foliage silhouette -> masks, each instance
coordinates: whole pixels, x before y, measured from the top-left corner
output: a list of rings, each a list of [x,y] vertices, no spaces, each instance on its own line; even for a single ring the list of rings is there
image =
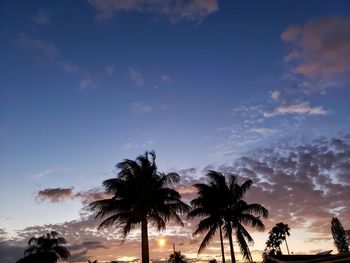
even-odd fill
[[[182,226],[184,225],[178,213],[185,213],[189,210],[189,206],[181,201],[180,193],[168,186],[179,181],[179,175],[175,173],[169,173],[167,174],[159,172],[155,161],[156,157],[155,153],[151,151],[138,156],[135,160],[126,159],[115,166],[120,170],[116,178],[112,178],[104,181],[105,192],[112,197],[93,202],[89,204],[89,208],[96,213],[96,218],[106,218],[99,226],[99,230],[113,226],[120,227],[124,241],[129,232],[141,224],[141,237],[142,263],[149,263],[148,222],[152,223],[159,231],[166,228],[166,223],[171,219]]]
[[[200,183],[193,185],[197,190],[197,197],[191,201],[192,210],[188,214],[188,218],[191,219],[197,217],[204,217],[199,223],[196,229],[193,234],[195,236],[199,234],[207,232],[198,250],[198,254],[202,252],[206,247],[214,236],[218,229],[221,247],[222,262],[225,263],[224,249],[223,242],[222,227],[224,222],[221,207],[217,204],[221,204],[221,198],[219,185],[214,180],[210,180],[209,184]]]
[[[199,197],[191,202],[194,208],[190,213],[190,217],[197,216],[206,217],[200,221],[194,234],[200,233],[208,231],[200,247],[206,246],[215,233],[218,228],[219,230],[222,223],[225,236],[229,239],[231,258],[232,263],[236,262],[234,253],[232,236],[234,231],[236,239],[241,251],[243,258],[251,262],[252,258],[249,248],[248,243],[253,243],[253,239],[244,226],[248,226],[256,228],[259,230],[264,230],[264,225],[259,216],[266,218],[268,215],[268,210],[259,204],[248,204],[243,199],[244,195],[250,188],[252,184],[252,180],[247,180],[241,185],[237,184],[237,179],[235,175],[229,174],[227,180],[224,174],[216,171],[209,171],[206,175],[209,179],[209,185],[201,184],[194,185],[199,191]],[[217,208],[214,208],[212,203],[202,197],[201,191],[205,191],[212,192]]]
[[[288,225],[289,224],[283,224],[285,223],[281,222],[277,224],[269,231],[269,236],[267,241],[266,242],[266,246],[264,251],[264,255],[281,255],[282,253],[280,246],[281,245],[283,241],[285,241],[288,253],[289,255],[289,250],[288,245],[286,240],[286,236],[290,236],[290,232],[289,234],[290,229]]]
[[[349,243],[347,242],[346,233],[341,223],[337,217],[333,217],[331,223],[331,230],[334,241],[335,246],[336,246],[339,253],[339,254],[344,255],[349,254]]]
[[[168,261],[170,263],[187,263],[186,258],[185,256],[181,254],[181,251],[174,251],[174,253],[170,254]]]
[[[41,253],[31,254],[30,254],[17,261],[16,263],[56,263],[58,259],[58,256],[53,252],[39,252]]]
[[[70,253],[67,248],[62,245],[67,243],[65,238],[59,236],[58,232],[52,231],[39,237],[33,237],[29,239],[28,243],[28,247],[24,253],[25,257],[17,262],[56,262],[60,258],[66,261],[70,257]]]

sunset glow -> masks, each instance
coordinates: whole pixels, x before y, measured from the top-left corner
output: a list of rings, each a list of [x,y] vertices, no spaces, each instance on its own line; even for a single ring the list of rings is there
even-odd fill
[[[255,262],[261,262],[270,230],[278,223],[288,224],[291,233],[286,237],[290,254],[314,254],[329,250],[338,253],[331,231],[331,219],[337,217],[347,231],[350,226],[350,0],[320,0],[316,1],[274,0],[88,0],[32,1],[2,0],[0,4],[0,71],[0,263],[14,263],[23,257],[30,238],[42,236],[53,230],[66,239],[65,245],[70,252],[69,263],[106,262],[142,262],[142,229],[148,229],[149,258],[155,262],[167,260],[178,252],[189,262],[223,261],[218,225],[231,221],[226,208],[238,207],[220,199],[219,191],[207,190],[214,197],[205,199],[207,210],[192,218],[188,214],[199,191],[198,184],[208,183],[210,170],[217,171],[225,175],[236,175],[237,186],[251,180],[251,185],[241,199],[235,196],[239,205],[257,204],[269,211],[255,216],[266,226],[258,229],[245,226],[254,241],[247,245]],[[176,172],[180,180],[167,179],[164,188],[176,190],[180,195],[156,189],[162,182],[149,177],[116,186],[123,176],[109,184],[104,181],[119,176],[123,166],[115,166],[126,159],[134,160],[152,149],[156,154],[155,165],[160,175]],[[203,250],[198,250],[210,228],[194,233],[207,212],[221,211],[214,224],[211,220],[213,234]],[[105,199],[111,211],[98,214],[98,206],[90,206],[94,202]],[[169,201],[171,196],[179,201],[170,214],[160,211]],[[229,239],[224,235],[223,245],[227,263],[231,260]],[[241,247],[233,235],[233,245],[236,258],[242,261]],[[114,213],[115,219],[98,228],[103,221]],[[289,253],[284,241],[280,247],[283,254]]]

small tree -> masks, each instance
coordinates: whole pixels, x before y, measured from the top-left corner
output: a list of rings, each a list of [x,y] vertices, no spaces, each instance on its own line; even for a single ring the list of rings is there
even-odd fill
[[[289,249],[287,244],[286,237],[290,235],[289,231],[290,231],[288,224],[283,224],[285,223],[281,222],[277,224],[269,231],[269,236],[267,241],[266,242],[266,247],[264,251],[264,255],[281,255],[282,253],[280,246],[281,245],[283,241],[285,241],[288,253],[289,255]]]
[[[338,218],[334,217],[331,222],[331,228],[332,234],[334,241],[334,243],[338,250],[339,254],[343,255],[345,254],[349,254],[349,245],[346,239],[346,233],[341,223]]]
[[[170,254],[168,261],[170,263],[187,263],[185,256],[181,254],[181,251],[174,251],[174,253]]]

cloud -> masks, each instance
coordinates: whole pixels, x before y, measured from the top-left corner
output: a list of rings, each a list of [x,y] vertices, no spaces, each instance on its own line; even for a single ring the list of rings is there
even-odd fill
[[[145,80],[144,82],[144,78],[141,72],[138,70],[131,68],[129,68],[129,75],[131,79],[134,83],[136,85],[141,87],[144,86]]]
[[[276,133],[276,130],[268,128],[261,127],[259,128],[251,128],[250,130],[251,132],[260,134],[266,136],[272,135],[272,134]]]
[[[324,237],[330,237],[330,221],[333,216],[338,216],[345,225],[350,225],[350,201],[347,193],[350,186],[350,167],[348,163],[350,159],[350,139],[344,136],[337,138],[320,138],[310,141],[299,142],[291,140],[281,140],[269,147],[254,151],[238,159],[231,165],[221,166],[222,170],[239,174],[241,180],[252,179],[254,183],[253,189],[247,193],[247,199],[252,202],[258,201],[268,208],[270,212],[270,224],[281,221],[288,223],[292,228],[305,228],[312,232],[318,233]]]
[[[49,41],[44,40],[28,36],[24,34],[20,34],[16,42],[20,47],[31,50],[35,55],[35,59],[46,66],[51,66],[58,67],[62,70],[67,73],[76,75],[79,79],[79,90],[83,92],[90,89],[97,87],[101,78],[105,77],[109,77],[114,75],[114,65],[107,65],[103,70],[92,72],[92,73],[85,70],[76,64],[68,61],[61,58],[60,53],[55,44]]]
[[[122,149],[124,150],[137,149],[148,149],[155,143],[154,140],[150,139],[152,140],[148,140],[142,143],[134,143],[130,142],[123,145]]]
[[[312,107],[311,107],[309,102],[302,102],[294,104],[291,104],[284,102],[276,108],[272,109],[273,110],[268,110],[264,112],[264,117],[268,118],[273,117],[280,115],[290,114],[309,115],[325,115],[328,113],[322,106]]]
[[[87,0],[98,12],[96,17],[98,20],[105,19],[110,19],[115,14],[121,12],[136,12],[152,14],[165,17],[171,22],[188,21],[200,21],[212,13],[218,10],[218,0],[131,0],[133,1],[125,0]]]
[[[132,112],[137,113],[145,113],[153,111],[152,106],[148,105],[138,102],[132,102],[130,106],[130,107],[132,111]]]
[[[34,174],[28,175],[28,177],[33,179],[37,180],[48,175],[56,172],[60,170],[61,169],[48,169]]]
[[[83,204],[87,204],[91,202],[96,200],[105,198],[106,194],[102,191],[101,190],[96,188],[85,191],[81,191],[76,193],[74,193],[73,189],[75,188],[72,187],[68,188],[47,188],[43,190],[41,190],[37,193],[36,200],[40,202],[47,201],[54,202],[61,202],[67,200],[81,200]]]
[[[40,10],[36,12],[32,17],[33,20],[36,24],[41,25],[46,25],[50,24],[50,18],[46,12],[42,10]]]
[[[167,75],[163,74],[162,76],[161,74],[161,80],[163,83],[167,83],[171,81],[171,78]]]
[[[282,40],[292,45],[292,50],[286,55],[285,60],[288,62],[293,62],[297,65],[293,69],[295,73],[301,74],[308,78],[328,78],[348,73],[350,70],[350,42],[350,17],[321,17],[309,21],[303,25],[293,25],[288,27],[281,35]]]
[[[51,60],[55,60],[58,55],[58,51],[54,43],[40,39],[27,36],[26,35],[22,33],[17,39],[17,43],[21,46],[25,48],[30,49],[36,52],[38,55],[40,59]]]
[[[270,94],[271,99],[275,100],[273,101],[278,101],[281,96],[281,92],[279,91],[275,91],[271,92],[271,96]]]
[[[97,86],[97,82],[93,80],[89,77],[87,77],[82,79],[81,80],[79,86],[80,91],[85,91],[89,89],[93,88]]]
[[[73,195],[73,187],[69,188],[47,188],[38,192],[36,199],[41,202],[47,200],[53,202],[58,202],[63,201],[68,199],[72,199]]]

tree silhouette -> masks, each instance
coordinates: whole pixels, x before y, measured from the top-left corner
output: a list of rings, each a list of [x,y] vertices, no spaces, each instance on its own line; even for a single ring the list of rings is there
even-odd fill
[[[139,156],[134,160],[127,159],[115,165],[120,170],[116,178],[112,178],[104,181],[105,192],[112,197],[93,202],[89,204],[89,208],[96,213],[96,218],[107,218],[99,225],[99,229],[116,226],[121,228],[122,236],[124,241],[129,232],[141,224],[142,263],[149,263],[148,229],[148,223],[151,222],[159,231],[166,228],[166,224],[171,218],[180,225],[183,225],[182,221],[178,214],[188,212],[189,206],[181,201],[181,196],[177,191],[167,186],[179,181],[179,175],[175,173],[170,173],[166,174],[158,172],[155,160],[157,155],[152,151]]]
[[[339,254],[345,255],[343,254],[349,254],[349,245],[346,238],[346,233],[341,223],[337,217],[333,217],[331,223],[331,228],[332,234],[334,241],[334,243],[338,250]]]
[[[289,250],[288,245],[286,239],[287,236],[290,236],[290,232],[289,234],[290,229],[288,225],[289,224],[283,224],[285,223],[281,222],[277,224],[269,231],[269,236],[267,242],[266,241],[266,246],[264,254],[273,255],[278,255],[282,254],[282,252],[280,246],[281,245],[283,241],[285,241],[288,253],[289,255]]]
[[[46,262],[56,262],[60,258],[66,261],[70,257],[70,253],[67,248],[62,245],[67,243],[65,238],[59,236],[58,232],[52,231],[39,237],[33,237],[29,239],[28,243],[28,247],[24,253],[25,257],[17,262],[37,262],[41,261]]]
[[[197,190],[197,197],[191,201],[192,210],[188,214],[188,218],[204,217],[197,226],[197,228],[193,234],[195,236],[202,233],[207,232],[198,250],[198,253],[201,253],[206,247],[214,236],[218,229],[221,247],[222,262],[225,263],[222,229],[223,221],[222,208],[217,204],[221,203],[220,197],[221,199],[220,191],[218,183],[213,179],[207,184],[200,183],[193,185]]]
[[[206,217],[198,224],[197,229],[198,233],[208,231],[201,245],[205,247],[218,229],[219,229],[222,222],[225,235],[229,239],[231,258],[232,263],[236,262],[234,252],[232,235],[235,234],[236,240],[240,248],[243,258],[251,262],[252,258],[249,248],[248,243],[253,243],[253,239],[245,228],[246,225],[260,230],[264,230],[264,225],[259,216],[266,218],[268,215],[268,210],[259,204],[248,204],[243,199],[244,195],[250,188],[252,184],[252,180],[247,180],[241,185],[237,184],[237,179],[235,175],[228,175],[228,181],[223,173],[215,171],[209,171],[206,175],[209,179],[209,185],[205,186],[204,184],[195,186],[198,190],[208,191],[208,197],[212,192],[212,197],[216,206],[215,211],[210,202],[205,199],[201,200],[201,195],[199,192],[199,199],[194,199],[192,203],[194,206],[191,216],[199,216]],[[208,206],[204,207],[206,202],[208,202]],[[199,209],[196,213],[195,209]]]
[[[187,263],[185,256],[181,254],[181,251],[174,251],[174,253],[170,254],[168,261],[170,263]]]

